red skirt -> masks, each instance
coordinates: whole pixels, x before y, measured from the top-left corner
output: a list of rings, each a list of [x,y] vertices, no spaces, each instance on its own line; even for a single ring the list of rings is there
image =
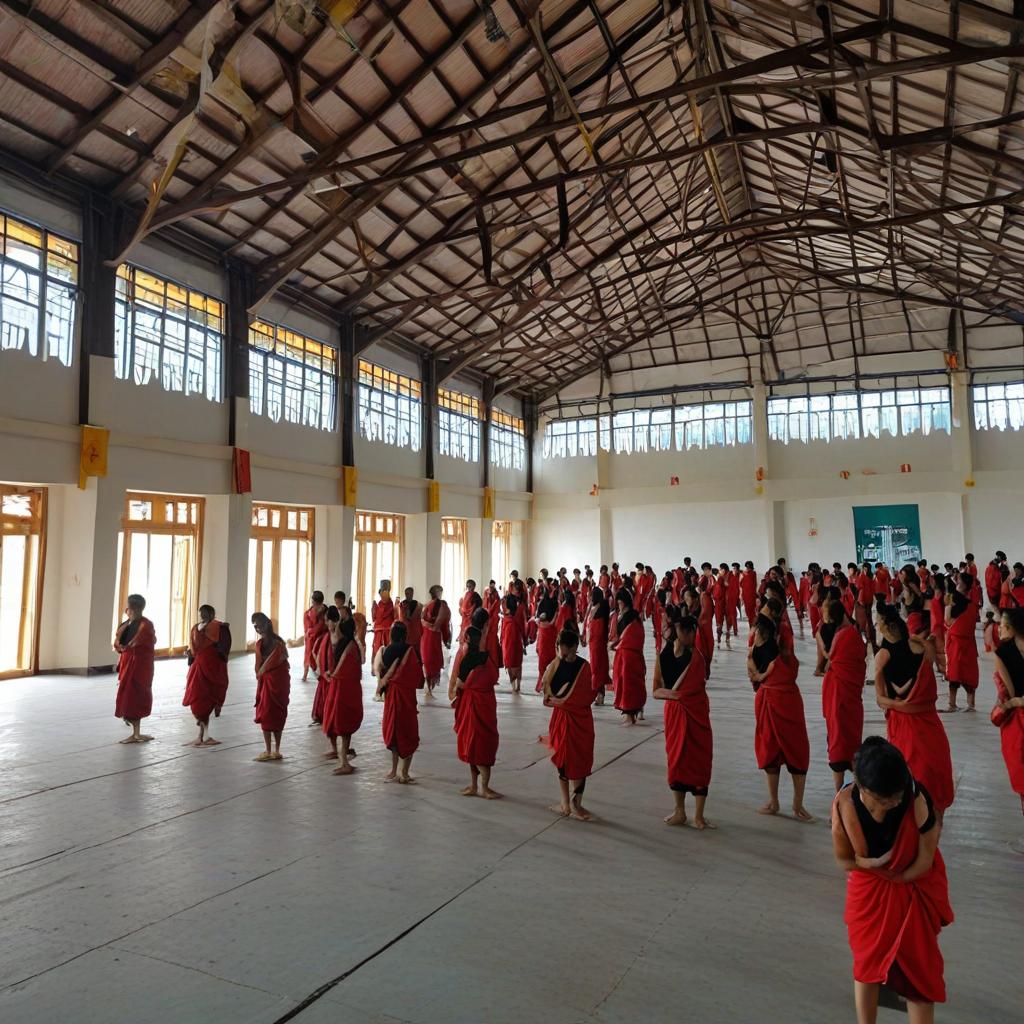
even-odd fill
[[[713,740],[708,699],[704,696],[686,700],[665,700],[664,721],[668,785],[673,788],[684,788],[705,789],[710,785],[713,756]]]
[[[1011,787],[1024,801],[1024,710],[1016,709],[1010,712],[1006,720],[999,730],[1002,754],[1007,770]]]
[[[121,652],[118,663],[118,687],[115,708],[115,717],[130,720],[140,720],[149,716],[152,711],[152,685],[154,670],[154,656],[152,647],[138,647],[127,649]]]
[[[935,710],[912,714],[890,709],[885,712],[888,739],[903,755],[914,778],[923,784],[931,797],[935,808],[940,811],[947,809],[954,801],[954,789],[953,772],[948,738],[940,717]]]
[[[639,712],[644,708],[647,699],[646,680],[646,665],[642,652],[620,646],[615,652],[612,677],[615,694],[614,708],[624,712]]]
[[[442,636],[440,630],[424,629],[420,641],[419,648],[425,678],[434,678],[440,675],[443,665]]]
[[[287,719],[290,691],[290,675],[288,665],[283,664],[278,667],[271,669],[262,675],[257,684],[255,722],[260,725],[265,732],[277,732],[283,730]]]
[[[206,724],[213,712],[223,706],[228,688],[228,677],[227,664],[214,647],[210,646],[202,649],[195,657],[188,671],[183,706],[189,706],[195,720]]]
[[[564,706],[553,708],[549,724],[548,742],[553,751],[550,759],[559,771],[561,777],[571,780],[583,780],[591,774],[593,766],[595,734],[592,714],[589,707],[570,709]]]
[[[419,747],[418,717],[416,689],[390,683],[386,687],[382,723],[382,733],[385,746],[403,759],[411,757]]]
[[[490,767],[495,764],[499,741],[496,697],[493,689],[479,690],[465,688],[460,691],[455,706],[455,722],[454,727],[457,737],[457,749],[459,760],[470,765]]]
[[[324,734],[331,738],[339,736],[351,736],[360,728],[363,717],[363,698],[361,680],[361,665],[358,658],[350,655],[346,659],[341,672],[328,682],[323,712],[322,727]]]
[[[783,686],[760,686],[755,696],[755,730],[754,745],[758,768],[776,770],[784,764],[789,770],[805,774],[809,766],[809,744],[803,702],[799,688],[794,684]]]

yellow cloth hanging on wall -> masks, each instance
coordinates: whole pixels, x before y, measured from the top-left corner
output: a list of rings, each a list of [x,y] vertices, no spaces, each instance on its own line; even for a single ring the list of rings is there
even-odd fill
[[[86,489],[86,479],[91,476],[98,477],[106,477],[108,469],[108,463],[109,429],[82,425],[81,432],[80,467],[78,485],[79,489]]]
[[[428,486],[428,513],[436,513],[440,511],[440,484],[436,481],[429,481]]]
[[[494,488],[489,486],[484,488],[483,499],[483,519],[494,519]]]
[[[355,508],[357,505],[357,481],[358,477],[357,468],[353,466],[342,466],[342,475],[343,504],[347,507]]]

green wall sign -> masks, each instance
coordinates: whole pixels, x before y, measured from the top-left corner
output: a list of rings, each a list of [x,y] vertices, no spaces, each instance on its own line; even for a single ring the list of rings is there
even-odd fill
[[[914,563],[922,557],[919,515],[919,506],[916,504],[853,506],[855,541],[858,561],[882,562],[898,568],[907,563]]]

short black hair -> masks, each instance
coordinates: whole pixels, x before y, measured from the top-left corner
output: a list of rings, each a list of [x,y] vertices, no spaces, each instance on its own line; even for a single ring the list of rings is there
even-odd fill
[[[896,747],[880,736],[870,736],[864,740],[854,756],[853,763],[854,775],[859,786],[881,797],[892,797],[906,790],[914,781],[904,757]]]

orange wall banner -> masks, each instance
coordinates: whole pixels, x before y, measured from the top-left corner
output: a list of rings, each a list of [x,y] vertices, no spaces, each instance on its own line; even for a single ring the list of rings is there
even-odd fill
[[[440,484],[436,481],[428,481],[428,513],[436,513],[440,512]]]
[[[342,466],[342,475],[343,504],[347,507],[355,508],[357,504],[358,477],[357,468],[353,466]]]
[[[251,484],[251,464],[249,451],[235,447],[233,451],[233,475],[234,493],[239,494],[250,493],[252,489]]]
[[[110,433],[108,429],[82,425],[81,432],[80,467],[78,487],[84,490],[86,486],[86,479],[91,476],[98,477],[106,477],[108,469],[108,450]]]

